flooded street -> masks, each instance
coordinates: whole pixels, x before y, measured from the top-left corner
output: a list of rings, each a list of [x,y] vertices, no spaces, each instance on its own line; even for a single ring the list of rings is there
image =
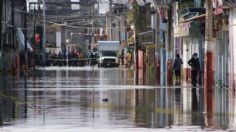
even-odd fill
[[[168,132],[204,132],[208,131],[225,132],[236,132],[236,21],[236,0],[0,0],[0,92],[0,132],[151,132]]]
[[[71,68],[63,68],[52,67],[48,68],[37,69],[36,74],[29,74],[27,78],[23,76],[18,78],[8,77],[1,77],[0,105],[1,111],[1,126],[0,131],[50,131],[54,130],[61,131],[117,131],[158,131],[205,131],[205,123],[203,92],[203,88],[192,88],[187,85],[179,87],[174,86],[168,87],[159,87],[146,84],[144,85],[135,85],[136,79],[134,70],[125,68],[93,68],[89,67]],[[216,89],[214,95],[214,111],[212,119],[212,130],[219,130],[232,129],[233,124],[234,112],[231,110],[234,102],[230,97],[228,89]]]

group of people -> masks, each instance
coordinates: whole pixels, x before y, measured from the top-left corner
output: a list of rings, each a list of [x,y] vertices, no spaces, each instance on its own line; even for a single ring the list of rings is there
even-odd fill
[[[57,52],[59,53],[53,52],[51,52],[51,51],[47,53],[46,58],[47,59],[46,64],[48,66],[52,66],[50,65],[57,66],[67,66],[65,65],[72,66],[83,66],[87,63],[86,62],[85,60],[87,56],[82,52],[76,51],[69,52],[63,51]]]
[[[200,69],[200,63],[197,53],[195,53],[191,56],[193,57],[189,60],[188,59],[188,63],[191,67],[191,74],[192,82],[191,82],[193,86],[196,86],[197,84],[197,79]],[[176,85],[180,85],[181,83],[181,66],[183,63],[182,59],[180,57],[178,53],[176,56],[175,62],[174,60],[173,68],[175,75],[176,81]]]
[[[126,54],[125,53],[124,48],[121,52],[120,56],[119,56],[121,64],[121,65],[125,65],[126,68],[127,66],[127,68],[132,66],[133,59],[132,52],[133,51],[128,50]]]

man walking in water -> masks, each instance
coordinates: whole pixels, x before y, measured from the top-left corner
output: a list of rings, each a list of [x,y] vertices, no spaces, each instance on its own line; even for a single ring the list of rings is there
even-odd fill
[[[176,58],[173,65],[173,70],[175,71],[176,85],[180,85],[181,83],[181,66],[183,63],[182,59],[180,57],[178,53],[176,56]]]
[[[200,69],[200,64],[199,59],[197,55],[197,53],[195,53],[191,56],[193,57],[188,61],[188,63],[191,67],[191,71],[192,81],[192,85],[195,86],[196,86],[197,79],[198,73]]]

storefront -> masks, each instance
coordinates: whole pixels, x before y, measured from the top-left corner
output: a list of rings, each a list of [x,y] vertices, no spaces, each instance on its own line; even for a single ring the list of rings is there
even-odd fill
[[[175,27],[174,34],[176,46],[175,49],[176,49],[176,53],[180,54],[181,59],[182,57],[183,63],[183,76],[185,81],[187,82],[191,82],[191,68],[188,64],[187,62],[191,59],[193,53],[197,53],[199,58],[201,62],[201,69],[203,72],[203,66],[202,68],[203,62],[203,57],[202,57],[204,53],[202,52],[204,51],[203,46],[204,37],[202,31],[201,32],[202,24],[203,23],[201,17],[198,17],[193,19],[185,21],[184,21]]]
[[[139,41],[138,60],[138,72],[139,84],[144,84],[155,85],[155,79],[156,74],[155,69],[155,39],[154,35],[155,31],[154,30],[150,30],[150,31],[140,33],[138,37],[139,37]]]

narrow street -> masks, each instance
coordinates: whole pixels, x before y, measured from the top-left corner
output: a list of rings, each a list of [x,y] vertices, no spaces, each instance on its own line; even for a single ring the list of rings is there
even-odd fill
[[[192,88],[189,86],[182,86],[160,87],[148,85],[135,85],[134,70],[125,68],[107,68],[87,67],[78,68],[58,67],[47,67],[45,68],[39,68],[35,74],[30,74],[25,81],[24,76],[18,80],[12,77],[1,78],[1,103],[0,101],[1,108],[4,127],[0,128],[1,131],[9,131],[13,132],[24,131],[49,131],[53,130],[70,132],[79,130],[84,131],[118,131],[122,130],[127,131],[163,131],[167,130],[176,131],[201,131],[204,126],[204,118],[203,109],[204,103],[202,99],[203,93],[203,88]],[[229,96],[229,89],[218,89],[214,95],[215,108],[213,130],[220,130],[229,128],[228,118],[231,118],[227,108],[230,102],[223,99]]]
[[[236,15],[236,0],[0,0],[0,128],[0,132],[117,132],[168,132],[204,132],[208,131],[221,132],[236,132]]]

